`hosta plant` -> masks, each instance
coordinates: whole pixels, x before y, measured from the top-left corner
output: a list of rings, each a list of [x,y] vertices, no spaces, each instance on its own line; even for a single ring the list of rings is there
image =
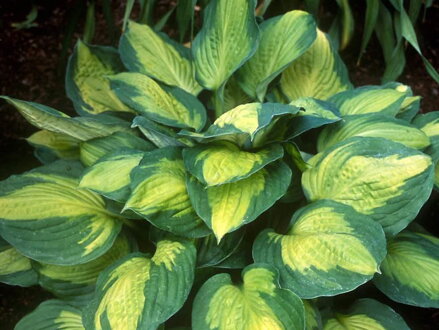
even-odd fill
[[[256,24],[254,0],[213,0],[205,10],[204,23],[189,49],[147,26],[130,21],[117,49],[78,42],[68,66],[66,78],[67,93],[80,116],[72,117],[44,105],[3,97],[39,130],[27,139],[44,165],[23,174],[11,176],[0,185],[0,280],[8,284],[26,286],[38,284],[55,296],[18,322],[16,329],[162,329],[190,327],[196,330],[215,329],[363,329],[372,325],[380,329],[407,329],[405,321],[392,309],[373,299],[359,299],[347,307],[337,303],[337,296],[370,282],[395,302],[422,307],[439,307],[439,240],[413,222],[439,178],[435,165],[439,157],[439,113],[418,114],[420,98],[413,95],[409,87],[398,83],[353,88],[344,65],[325,34],[317,30],[311,15],[297,10]]]

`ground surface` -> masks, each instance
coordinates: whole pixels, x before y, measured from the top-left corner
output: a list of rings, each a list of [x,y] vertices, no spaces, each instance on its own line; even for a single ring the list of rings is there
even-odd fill
[[[68,28],[68,20],[78,7],[79,0],[49,1],[33,1],[38,7],[37,27],[18,30],[11,27],[11,23],[23,21],[31,8],[31,1],[2,0],[0,6],[0,94],[45,104],[73,115],[72,103],[65,97],[63,76],[66,57],[62,57],[63,45]],[[14,173],[20,173],[35,166],[39,163],[33,158],[31,149],[23,139],[35,130],[11,108],[0,102],[0,180]],[[21,317],[31,311],[42,301],[51,296],[37,288],[22,288],[0,285],[0,329],[5,330],[11,329]],[[377,42],[373,39],[360,65],[356,65],[359,43],[357,39],[341,54],[347,64],[352,80],[356,86],[368,84],[379,84],[383,68],[383,62]],[[422,111],[426,112],[439,109],[437,102],[439,87],[425,71],[421,60],[413,50],[409,49],[407,55],[407,66],[399,81],[410,85],[416,94],[423,96]],[[439,325],[439,315],[437,311],[398,305],[386,299],[370,286],[366,286],[360,290],[360,294],[374,296],[394,307],[409,323],[415,329],[437,329]],[[428,11],[425,21],[416,27],[422,37],[420,41],[424,54],[436,68],[439,68],[439,23],[439,5]],[[111,41],[106,31],[104,17],[99,13],[94,43],[107,44]],[[433,200],[424,208],[422,215],[426,223],[436,222],[439,215],[436,195]],[[81,35],[84,22],[80,19],[72,28],[74,35],[65,49],[70,52],[76,38]],[[120,27],[124,8],[114,0],[113,12],[117,26]],[[160,1],[159,11],[164,11],[171,1]],[[429,228],[438,234],[438,226]],[[101,8],[97,7],[97,12],[102,13]]]

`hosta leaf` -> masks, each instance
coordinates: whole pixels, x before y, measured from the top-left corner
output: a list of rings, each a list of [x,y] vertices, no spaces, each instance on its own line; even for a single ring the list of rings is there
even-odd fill
[[[229,257],[233,253],[237,250],[244,237],[244,231],[239,230],[226,235],[218,245],[218,243],[214,234],[209,235],[200,239],[197,243],[197,265],[199,268],[204,267],[209,267],[217,265]]]
[[[317,148],[319,152],[329,148],[339,142],[355,136],[375,137],[379,137],[398,142],[412,148],[423,149],[430,144],[428,136],[420,130],[403,120],[394,118],[380,114],[373,114],[355,115],[344,118],[344,120],[332,125],[326,127],[320,134],[318,139]]]
[[[439,111],[435,111],[425,114],[421,114],[415,117],[413,124],[424,132],[430,139],[431,143],[430,147],[427,148],[425,152],[430,155],[435,163],[435,185],[437,189],[439,186],[439,125]]]
[[[86,166],[90,166],[96,163],[97,160],[106,155],[122,149],[131,149],[141,151],[149,151],[154,149],[154,146],[149,142],[134,135],[122,132],[117,132],[105,137],[89,140],[80,144],[80,161]]]
[[[66,82],[66,91],[69,98],[73,101],[76,111],[81,114],[95,114],[110,111],[119,111],[132,112],[132,110],[120,101],[116,95],[111,89],[106,76],[118,73],[125,70],[121,62],[117,50],[111,47],[88,45],[79,40],[67,65]]]
[[[189,293],[193,282],[196,257],[196,251],[192,243],[183,240],[171,239],[158,242],[156,252],[152,258],[140,253],[131,254],[120,260],[108,268],[99,276],[95,297],[88,307],[84,311],[83,319],[87,329],[99,329],[154,330],[181,308]]]
[[[144,158],[136,168],[131,172],[131,194],[123,209],[129,209],[146,219],[154,225],[163,230],[169,231],[187,237],[198,237],[207,235],[209,231],[202,221],[197,215],[192,207],[186,187],[186,172],[181,154],[181,149],[174,147],[166,147],[145,154]]]
[[[121,73],[110,78],[111,86],[121,100],[139,113],[150,119],[169,126],[184,128],[192,128],[198,131],[204,127],[206,119],[206,112],[203,106],[196,97],[181,89],[174,87],[175,88],[162,87],[155,81],[144,74],[136,73]]]
[[[68,300],[72,303],[83,303],[92,298],[95,288],[95,284],[100,273],[114,262],[133,251],[133,246],[126,235],[120,235],[115,241],[112,247],[103,255],[91,261],[81,264],[69,266],[53,265],[34,262],[34,266],[39,276],[39,284],[45,289],[51,292],[60,299]]]
[[[278,161],[267,166],[257,172],[246,178],[236,182],[206,188],[193,177],[188,180],[188,191],[193,206],[197,213],[212,230],[217,238],[218,242],[222,239],[224,235],[235,230],[244,225],[255,220],[259,215],[270,207],[280,198],[285,194],[291,179],[291,170],[282,161]]]
[[[183,46],[173,42],[163,34],[158,34],[149,26],[130,21],[127,28],[121,38],[119,49],[120,55],[123,62],[130,71],[143,73],[164,83],[171,86],[176,86],[192,94],[198,94],[202,89],[200,85],[195,81],[193,64],[190,58],[190,50]]]
[[[299,108],[293,106],[274,103],[251,103],[241,105],[223,114],[203,133],[196,133],[185,131],[179,132],[183,135],[192,137],[200,142],[208,142],[212,140],[227,140],[243,147],[258,147],[263,145],[267,142],[281,141],[286,137],[278,135],[275,128],[279,123],[283,127],[287,126],[285,122],[290,122],[295,114],[299,113]],[[270,134],[274,131],[276,139],[270,139]]]
[[[395,82],[388,82],[381,87],[386,88],[392,88],[396,90],[405,94],[405,98],[401,105],[396,117],[408,121],[406,122],[411,122],[416,115],[420,109],[420,104],[421,96],[413,96],[413,92],[410,87],[401,83]]]
[[[401,303],[422,307],[439,308],[439,283],[438,279],[439,269],[439,239],[427,234],[412,232],[405,230],[388,243],[388,253],[381,266],[382,274],[375,277],[374,282],[377,287],[390,298]]]
[[[105,202],[99,195],[79,188],[77,178],[83,169],[78,163],[59,161],[49,165],[41,167],[18,176],[13,176],[2,182],[0,190],[0,230],[4,239],[14,246],[21,253],[33,259],[46,263],[64,265],[71,265],[87,262],[96,258],[104,253],[111,247],[121,228],[121,221],[105,209]]]
[[[340,57],[327,36],[318,29],[316,39],[310,48],[301,56],[290,65],[282,74],[280,83],[283,93],[287,96],[290,101],[303,97],[313,97],[318,99],[325,100],[337,93],[351,88],[351,84],[349,80],[347,70]]]
[[[328,124],[336,122],[341,120],[340,114],[337,108],[332,104],[328,102],[319,100],[312,98],[300,98],[290,102],[290,104],[301,109],[298,114],[289,125],[288,130],[289,137],[295,137],[311,129],[319,127]]]
[[[233,75],[228,81],[226,85],[225,84],[223,99],[224,97],[224,113],[242,104],[250,103],[252,100],[242,89],[238,84],[237,80]]]
[[[366,137],[354,137],[337,144],[312,158],[308,162],[313,167],[302,174],[302,185],[308,200],[331,199],[351,206],[360,213],[368,215],[381,224],[387,234],[394,235],[406,227],[415,217],[431,193],[433,181],[433,168],[431,158],[416,150],[386,139]]]
[[[144,117],[140,116],[136,116],[133,121],[132,127],[138,127],[141,132],[155,145],[160,148],[171,146],[179,146],[181,147],[194,145],[189,139],[179,136],[174,130],[170,128],[156,123]]]
[[[4,96],[0,96],[17,109],[29,123],[40,129],[44,129],[56,133],[64,134],[76,139],[83,141],[99,137],[107,136],[115,132],[121,131],[130,132],[129,124],[117,118],[108,116],[82,117],[72,118],[67,115],[52,108],[37,103],[24,101]]]
[[[108,154],[100,159],[85,171],[80,179],[79,187],[89,189],[102,195],[110,199],[121,202],[125,202],[128,198],[131,192],[130,185],[130,173],[140,162],[144,155],[143,152],[127,149],[123,149],[112,153]]]
[[[259,45],[254,55],[238,72],[240,84],[246,93],[255,99],[263,100],[269,83],[289,65],[294,60],[305,52],[309,48],[316,38],[316,26],[313,18],[310,14],[298,10],[294,10],[283,15],[272,18],[265,21],[260,25],[261,33],[261,37]]]
[[[85,329],[82,322],[82,318],[80,310],[60,300],[49,300],[42,303],[32,312],[21,319],[15,327],[15,330],[47,330],[68,329],[83,330]]]
[[[79,140],[64,134],[51,132],[46,130],[41,130],[31,135],[26,141],[37,149],[42,149],[50,151],[56,158],[65,159],[79,159]]]
[[[273,145],[260,150],[256,152],[249,152],[241,150],[235,144],[224,141],[220,143],[198,146],[191,148],[183,149],[183,156],[186,169],[202,183],[207,186],[214,186],[237,181],[248,177],[270,163],[278,159],[283,157],[283,148],[279,145]]]
[[[194,302],[192,316],[192,329],[197,330],[242,330],[265,329],[303,329],[305,324],[304,309],[302,302],[293,292],[279,288],[277,271],[265,265],[254,264],[245,268],[242,272],[243,285],[234,285],[229,274],[219,274],[210,278],[199,290]]]
[[[0,282],[5,283],[10,285],[29,286],[35,285],[38,282],[37,273],[32,269],[31,260],[24,256],[19,252],[12,246],[0,237]]]
[[[248,59],[254,54],[258,45],[259,37],[259,30],[256,24],[254,15],[256,0],[212,0],[208,5],[204,11],[203,25],[201,29],[193,42],[192,49],[196,71],[196,75],[197,79],[202,86],[211,90],[217,90],[221,88],[232,74]]]
[[[350,207],[328,200],[324,200],[309,204],[296,212],[285,235],[276,233],[271,228],[260,233],[253,246],[253,255],[255,262],[260,262],[272,264],[279,270],[282,286],[290,289],[303,298],[311,298],[323,296],[330,296],[353,290],[360,285],[371,279],[379,269],[379,265],[385,256],[386,250],[386,243],[384,234],[381,226],[368,217],[356,212]]]
[[[317,307],[311,301],[307,300],[303,300],[302,299],[305,310],[305,330],[318,330],[322,329],[322,322],[320,313]]]
[[[402,317],[389,307],[372,299],[366,299],[358,299],[346,312],[340,311],[327,315],[323,323],[323,330],[343,330],[347,329],[358,330],[368,329],[379,330],[408,330],[410,329],[405,322]]]
[[[394,116],[398,113],[406,96],[405,93],[391,88],[384,88],[380,86],[364,86],[351,90],[342,92],[332,96],[329,101],[333,103],[338,107],[342,116],[350,115],[372,113],[381,113],[385,115]]]

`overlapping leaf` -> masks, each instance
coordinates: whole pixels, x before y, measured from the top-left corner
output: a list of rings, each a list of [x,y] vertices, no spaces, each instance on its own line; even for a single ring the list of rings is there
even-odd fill
[[[242,272],[243,284],[239,286],[233,284],[229,274],[219,274],[212,277],[202,286],[195,298],[192,315],[192,329],[199,330],[215,329],[223,330],[284,329],[303,329],[305,324],[304,309],[302,302],[294,293],[288,290],[281,289],[278,284],[278,274],[274,269],[262,264],[254,264],[245,268]]]
[[[194,246],[187,241],[178,239],[169,239],[158,242],[156,250],[153,257],[138,253],[131,254],[121,259],[108,268],[99,276],[95,297],[88,307],[84,309],[83,319],[87,329],[130,329],[154,330],[179,310],[185,301],[190,291],[194,277],[194,272],[196,260],[196,251]]]
[[[325,199],[331,199],[351,206],[360,213],[368,215],[381,224],[388,235],[395,235],[407,226],[415,217],[430,195],[433,183],[433,165],[430,157],[416,150],[383,138],[359,137],[353,137],[337,144],[312,158],[308,162],[313,167],[302,174],[302,184],[305,194],[310,201]]]
[[[36,148],[36,156],[45,163],[47,162],[42,153],[49,152],[53,159],[65,159],[69,160],[74,159],[79,159],[79,140],[64,134],[51,132],[46,130],[41,130],[31,135],[26,141]]]
[[[174,147],[166,147],[145,154],[138,167],[134,168],[131,175],[131,194],[125,205],[125,209],[129,209],[133,211],[146,219],[156,226],[164,230],[188,237],[196,237],[205,236],[209,233],[208,229],[197,215],[192,207],[186,187],[186,174],[181,153],[181,149]]]
[[[401,303],[422,307],[439,308],[439,282],[437,279],[439,272],[439,239],[428,234],[413,232],[406,230],[401,233],[388,243],[388,253],[381,266],[382,274],[375,277],[374,282],[377,287],[390,298]]]
[[[2,182],[0,190],[0,228],[3,238],[10,243],[23,254],[33,259],[46,263],[62,265],[71,265],[87,262],[96,258],[104,253],[111,247],[121,228],[121,220],[106,210],[104,200],[97,194],[78,188],[78,177],[83,168],[77,163],[59,161],[17,176],[13,176]]]
[[[220,242],[224,235],[235,230],[244,225],[255,220],[259,215],[270,207],[280,198],[284,195],[289,185],[291,178],[291,170],[281,161],[277,161],[265,167],[247,178],[234,182],[206,188],[192,176],[188,180],[188,190],[191,201],[194,208],[197,213],[212,230]]]
[[[366,216],[359,214],[350,207],[328,200],[324,200],[310,204],[296,212],[285,235],[276,233],[271,228],[260,233],[253,246],[253,255],[255,262],[261,262],[271,264],[279,270],[282,285],[297,293],[301,298],[312,298],[322,296],[334,295],[352,290],[371,279],[379,269],[379,265],[385,256],[385,238],[381,226]]]

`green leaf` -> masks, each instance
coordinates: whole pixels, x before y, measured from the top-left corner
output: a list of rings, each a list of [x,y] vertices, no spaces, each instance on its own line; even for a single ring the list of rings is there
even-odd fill
[[[346,48],[353,36],[354,32],[354,19],[350,5],[348,0],[335,0],[339,6],[341,12],[340,17],[341,28],[340,43],[340,49],[342,50]]]
[[[121,132],[117,132],[105,137],[92,139],[80,144],[80,161],[86,166],[90,166],[94,164],[102,157],[113,152],[123,149],[131,149],[141,151],[149,151],[154,149],[154,146],[149,142],[134,135]]]
[[[37,128],[47,130],[54,133],[64,134],[81,141],[85,141],[94,138],[106,136],[119,131],[130,132],[130,129],[127,123],[115,117],[105,116],[104,115],[91,117],[80,117],[72,118],[67,115],[52,108],[37,103],[24,101],[4,96],[0,96],[19,111],[28,122]]]
[[[145,75],[138,73],[120,73],[120,74],[110,77],[111,87],[122,101],[127,104],[138,113],[154,121],[170,126],[182,128],[192,128],[198,131],[204,127],[206,120],[206,110],[196,97],[178,88],[172,88],[162,87],[152,79]]]
[[[317,99],[326,100],[331,96],[339,92],[347,90],[352,88],[346,68],[340,57],[327,36],[318,29],[316,39],[310,48],[301,56],[292,63],[282,74],[280,82],[281,88],[283,92],[290,101],[303,97],[313,97]]]
[[[437,279],[437,274],[439,274],[439,239],[430,235],[405,230],[388,243],[388,253],[381,266],[382,274],[375,277],[374,284],[385,294],[393,300],[401,303],[420,307],[439,308],[439,283]]]
[[[337,106],[342,116],[371,113],[380,113],[391,116],[395,116],[399,111],[405,98],[405,93],[391,88],[384,88],[381,86],[365,86],[339,93],[333,96],[328,100]]]
[[[144,153],[139,151],[128,149],[121,149],[121,150],[108,154],[100,159],[83,173],[80,179],[79,187],[89,189],[110,199],[120,202],[126,202],[131,192],[130,185],[130,173],[140,162],[144,155]]]
[[[111,47],[89,45],[79,40],[69,60],[66,75],[66,91],[67,95],[72,101],[78,114],[96,114],[108,111],[116,111],[133,112],[130,108],[121,102],[120,100],[112,90],[106,76],[115,74],[124,71],[123,65],[119,58],[117,50]]]
[[[37,284],[38,280],[38,275],[33,269],[31,264],[31,260],[24,256],[19,252],[15,248],[5,241],[0,237],[0,282],[11,285],[17,285],[26,287],[31,286]]]
[[[337,108],[329,102],[319,100],[312,98],[305,97],[294,100],[289,104],[301,109],[296,117],[289,123],[288,134],[290,138],[295,137],[311,129],[319,127],[327,124],[334,123],[341,120],[340,114]]]
[[[242,104],[249,103],[253,100],[242,90],[242,89],[239,85],[236,78],[232,76],[225,85],[223,99],[224,105],[224,113]]]
[[[186,174],[181,153],[181,149],[174,147],[166,147],[145,154],[138,167],[134,168],[131,174],[131,194],[125,205],[124,210],[129,209],[146,219],[158,228],[180,235],[187,237],[198,237],[205,236],[211,232],[208,229],[194,211],[190,201],[186,186]]]
[[[180,132],[181,135],[192,137],[199,142],[209,142],[213,140],[225,140],[230,141],[244,148],[259,147],[269,142],[274,142],[283,141],[286,137],[282,135],[280,137],[275,127],[279,124],[286,128],[288,122],[291,122],[293,116],[299,112],[299,108],[293,106],[274,103],[251,103],[241,105],[223,114],[208,128],[206,132],[198,133],[183,131]],[[270,132],[275,132],[275,139],[270,139]]]
[[[187,148],[183,150],[183,157],[186,169],[204,185],[210,187],[238,181],[248,177],[274,161],[283,157],[283,148],[279,145],[274,145],[261,149],[256,152],[249,152],[241,150],[235,144],[224,141],[220,143],[206,145],[202,145],[191,148]]]
[[[129,253],[133,251],[134,248],[126,235],[119,235],[110,249],[103,255],[91,261],[82,264],[67,266],[46,264],[34,262],[34,267],[38,273],[39,279],[39,284],[46,290],[54,294],[58,298],[69,301],[71,304],[88,302],[93,296],[97,279],[100,273],[107,267]]]
[[[265,21],[260,25],[261,35],[259,46],[252,58],[247,62],[243,66],[238,72],[239,82],[244,91],[253,98],[263,102],[267,90],[268,84],[287,67],[290,63],[301,55],[309,48],[316,38],[316,26],[313,17],[309,14],[302,11],[294,10],[283,15],[272,18]]]
[[[431,145],[424,151],[431,156],[435,164],[435,180],[434,178],[436,188],[439,188],[439,111],[434,111],[426,114],[421,114],[417,115],[413,121],[413,124],[420,129],[430,138]]]
[[[256,0],[212,0],[204,10],[203,25],[193,42],[192,49],[196,71],[196,76],[199,83],[204,87],[211,90],[219,90],[236,70],[240,68],[255,52],[257,48],[259,40],[259,30],[256,24],[254,15]]]
[[[38,149],[42,149],[47,150],[54,154],[55,157],[61,159],[72,160],[79,159],[79,141],[77,139],[61,133],[57,133],[45,130],[40,130],[33,134],[28,138],[26,139],[29,144]]]
[[[159,148],[171,146],[181,146],[179,147],[190,146],[194,144],[188,139],[183,137],[178,136],[176,132],[170,128],[156,123],[144,117],[140,116],[136,116],[133,121],[132,127],[138,127],[141,132],[153,143]]]
[[[13,176],[2,182],[0,190],[0,230],[4,239],[24,255],[41,262],[62,265],[71,265],[88,262],[102,255],[111,247],[121,228],[121,220],[106,210],[104,200],[97,194],[78,188],[78,177],[83,168],[78,163],[59,161],[46,166],[41,167],[18,176]]]
[[[305,324],[304,309],[302,302],[293,292],[279,288],[277,271],[263,264],[254,264],[245,268],[242,272],[242,284],[238,286],[233,283],[229,274],[219,274],[212,277],[202,286],[197,295],[194,302],[192,316],[192,329],[197,330],[206,330],[210,329],[225,330],[280,329],[286,329],[290,330],[303,329]]]
[[[339,142],[355,136],[376,137],[385,138],[392,141],[397,142],[412,148],[419,149],[423,149],[431,144],[427,135],[412,125],[403,120],[394,118],[377,113],[372,114],[356,115],[345,117],[344,120],[326,127],[320,134],[317,143],[317,150],[320,152],[327,149],[335,144]]]
[[[363,33],[360,50],[358,59],[357,63],[359,63],[363,54],[365,51],[377,23],[379,11],[380,4],[380,0],[366,0],[366,9],[364,26]]]
[[[305,330],[318,330],[322,329],[322,322],[320,313],[317,307],[309,300],[302,300],[305,308]]]
[[[58,300],[49,300],[42,303],[32,312],[20,320],[14,329],[17,330],[49,330],[66,329],[85,330],[82,321],[81,311],[77,308],[73,307],[62,301]]]
[[[95,297],[84,311],[83,320],[87,329],[131,329],[154,330],[179,310],[187,298],[193,282],[196,257],[195,247],[190,242],[180,239],[170,239],[158,242],[155,253],[152,258],[140,253],[131,254],[121,259],[101,273],[98,279]]]
[[[130,21],[127,28],[120,41],[119,50],[121,58],[126,67],[131,71],[145,74],[168,85],[178,87],[192,94],[198,94],[202,88],[196,81],[194,77],[194,70],[189,49],[179,44],[173,42],[163,34],[158,34],[148,26]]]
[[[323,323],[323,328],[329,330],[341,330],[350,329],[354,330],[371,329],[402,330],[408,330],[410,329],[405,322],[402,317],[389,307],[372,299],[358,299],[347,311],[338,311],[326,316]]]
[[[219,243],[224,235],[237,229],[246,224],[255,220],[259,215],[270,207],[280,198],[285,194],[291,179],[291,170],[281,161],[279,161],[268,165],[259,171],[244,179],[234,182],[206,188],[193,177],[188,180],[188,191],[193,206],[197,213],[212,230],[217,238]]]
[[[259,234],[253,246],[253,255],[255,262],[261,262],[271,264],[279,270],[282,287],[288,288],[305,299],[323,296],[331,296],[350,291],[371,279],[375,273],[379,271],[379,266],[386,253],[386,240],[381,226],[368,217],[358,213],[350,207],[328,200],[322,200],[310,204],[295,212],[285,235],[276,233],[273,229],[268,229]]]
[[[194,18],[194,11],[197,0],[179,0],[177,4],[176,14],[176,18],[177,22],[180,41],[181,43],[184,39],[190,25],[193,24]]]
[[[403,229],[415,218],[419,211],[430,195],[433,182],[433,170],[432,161],[430,157],[416,150],[406,147],[402,144],[381,138],[363,137],[354,137],[337,144],[312,158],[308,162],[313,167],[302,174],[302,184],[305,194],[310,201],[329,199],[351,206],[360,213],[368,215],[381,224],[388,235],[395,235]]]

